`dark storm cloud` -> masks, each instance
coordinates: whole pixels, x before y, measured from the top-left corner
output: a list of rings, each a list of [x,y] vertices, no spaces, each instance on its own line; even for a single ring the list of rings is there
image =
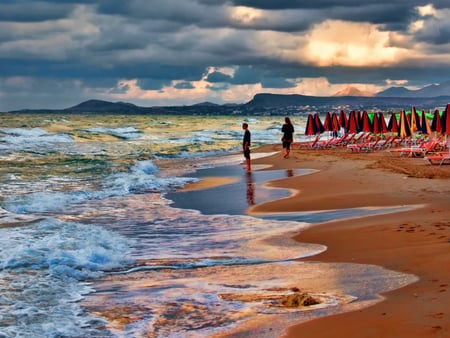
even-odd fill
[[[22,102],[19,97],[32,97],[40,104],[55,97],[55,105],[65,99],[76,105],[88,93],[103,95],[124,93],[131,87],[126,84],[118,86],[119,81],[136,80],[137,86],[144,90],[161,91],[166,85],[177,89],[195,89],[191,82],[201,81],[212,67],[217,70],[207,75],[208,87],[218,98],[221,90],[233,89],[237,85],[259,85],[265,88],[292,88],[304,78],[324,78],[332,84],[358,83],[384,85],[387,79],[408,81],[409,86],[448,81],[450,70],[443,60],[449,53],[450,33],[450,21],[434,15],[420,17],[416,7],[432,3],[436,9],[450,7],[448,0],[433,1],[351,0],[334,1],[330,0],[302,1],[292,0],[60,0],[3,0],[0,4],[0,94],[9,93],[1,97],[0,110],[8,101],[10,106]],[[305,52],[302,48],[310,34],[320,41],[326,24],[335,25],[334,19],[350,23],[373,23],[367,33],[385,31],[391,34],[385,46],[411,51],[411,59],[402,58],[401,62],[374,67],[315,66],[312,62],[307,63],[301,54],[296,59],[294,54]],[[418,19],[424,20],[424,27],[414,32],[407,29]],[[427,59],[417,61],[418,54],[430,57],[431,62]],[[6,81],[22,76],[29,81]],[[416,49],[417,42],[424,42],[422,50]],[[249,8],[235,8],[231,6],[245,6]]]
[[[182,82],[175,84],[173,87],[176,89],[193,89],[195,88],[192,84],[191,82]]]
[[[392,4],[393,0],[367,0],[363,1],[359,0],[316,0],[312,1],[308,0],[280,0],[276,1],[268,0],[231,0],[231,3],[237,6],[245,6],[255,8],[272,10],[291,9],[327,9],[335,7],[362,7],[373,4],[380,5]],[[405,1],[396,1],[399,2],[404,2],[412,6],[426,5],[423,0],[409,0]]]
[[[295,88],[296,84],[291,81],[289,81],[284,78],[263,78],[261,82],[262,88]]]
[[[213,72],[207,76],[206,81],[213,83],[222,82],[229,82],[233,79],[232,78],[230,75],[222,73],[223,72],[214,71],[216,72]]]
[[[27,22],[35,22],[65,18],[72,12],[74,7],[71,5],[50,3],[40,2],[37,3],[33,2],[29,3],[19,2],[10,4],[0,3],[0,21]]]

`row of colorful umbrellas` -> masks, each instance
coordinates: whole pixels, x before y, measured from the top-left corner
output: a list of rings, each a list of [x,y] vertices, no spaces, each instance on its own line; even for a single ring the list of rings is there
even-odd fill
[[[313,135],[320,134],[326,131],[336,132],[343,128],[346,133],[354,134],[360,132],[368,132],[376,134],[387,133],[387,132],[396,133],[401,137],[410,136],[415,133],[430,134],[434,131],[443,134],[450,135],[450,103],[441,114],[437,109],[435,112],[430,126],[427,115],[423,110],[419,116],[414,106],[408,115],[404,110],[397,114],[392,113],[386,126],[385,118],[383,113],[371,113],[369,118],[367,111],[361,112],[350,111],[348,117],[342,109],[338,117],[336,113],[326,112],[325,121],[323,124],[317,114],[309,114],[305,131],[305,135]]]

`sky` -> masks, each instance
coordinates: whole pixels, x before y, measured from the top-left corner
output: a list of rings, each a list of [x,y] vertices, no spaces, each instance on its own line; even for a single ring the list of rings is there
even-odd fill
[[[219,104],[248,102],[258,93],[297,94],[323,96],[332,95],[349,86],[375,93],[393,86],[403,86],[409,89],[418,89],[431,84],[443,83],[450,80],[450,0],[423,1],[413,0],[153,0],[0,0],[0,111],[43,108],[58,109],[70,107],[90,99],[127,102],[147,107],[154,106],[187,105],[208,101]]]

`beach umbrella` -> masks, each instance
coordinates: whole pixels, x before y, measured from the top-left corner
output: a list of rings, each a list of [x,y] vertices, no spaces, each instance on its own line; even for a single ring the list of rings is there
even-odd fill
[[[411,136],[412,135],[410,127],[407,119],[406,114],[404,110],[402,110],[400,114],[398,136],[403,137]]]
[[[395,113],[392,113],[388,123],[387,130],[390,132],[394,133],[398,133],[398,124],[397,120],[396,115]]]
[[[334,111],[331,118],[332,122],[332,130],[334,131],[338,131],[340,130],[340,126],[337,115]]]
[[[416,132],[420,127],[419,117],[414,106],[413,105],[411,109],[410,120],[410,128],[412,133]]]
[[[365,132],[372,132],[371,124],[368,115],[367,111],[364,111],[361,119],[360,130],[360,131]]]
[[[380,129],[380,133],[387,133],[387,128],[384,116],[382,112],[379,112],[377,116],[378,120],[378,124]]]
[[[441,120],[439,112],[440,111],[436,109],[434,114],[433,117],[432,123],[430,127],[432,131],[439,132],[439,133],[442,132]]]
[[[345,110],[341,110],[339,116],[339,121],[338,119],[340,127],[345,129],[346,128],[348,119],[344,111]]]
[[[424,134],[430,135],[431,133],[431,129],[426,115],[425,111],[422,110],[420,127],[420,131],[423,135]]]
[[[315,121],[312,115],[313,114],[309,114],[307,120],[305,131],[305,135],[314,135],[318,133],[318,129],[316,125]]]
[[[316,125],[318,129],[318,133],[322,133],[326,130],[325,129],[318,115],[319,114],[315,114],[314,118]]]
[[[355,112],[355,111],[352,110],[349,115],[346,128],[347,133],[355,134],[358,133],[358,129],[357,116]]]
[[[380,134],[381,132],[379,122],[378,115],[379,114],[375,113],[373,115],[372,132],[375,134]]]
[[[327,131],[333,131],[332,126],[331,116],[330,112],[327,112],[326,115],[324,125],[324,130]]]
[[[442,133],[446,135],[450,135],[450,104],[447,104],[446,110],[443,113],[441,117],[441,119]]]

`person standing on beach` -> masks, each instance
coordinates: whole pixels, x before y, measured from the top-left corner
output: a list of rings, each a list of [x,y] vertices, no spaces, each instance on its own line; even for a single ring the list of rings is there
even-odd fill
[[[242,129],[246,132],[244,132],[243,143],[243,153],[246,160],[246,167],[247,171],[251,171],[250,154],[251,134],[248,128],[248,124],[247,123],[243,123],[242,125]]]
[[[294,128],[289,117],[285,117],[285,122],[283,126],[282,125],[282,130],[283,134],[282,141],[283,150],[284,158],[289,158],[290,148],[292,141],[293,143],[293,138]]]

